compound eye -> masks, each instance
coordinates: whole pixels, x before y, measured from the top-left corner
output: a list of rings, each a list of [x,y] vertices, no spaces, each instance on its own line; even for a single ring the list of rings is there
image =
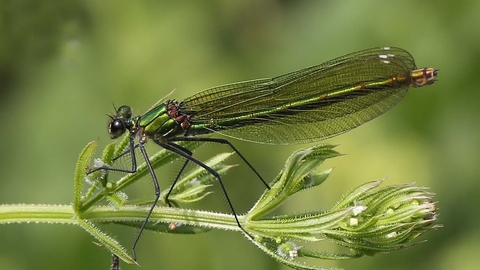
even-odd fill
[[[120,119],[116,119],[111,122],[109,126],[109,134],[110,134],[112,139],[115,139],[119,137],[123,134],[125,133],[126,129],[124,121]]]
[[[130,107],[125,105],[124,105],[120,107],[119,107],[117,111],[117,116],[128,119],[132,117],[132,111]]]

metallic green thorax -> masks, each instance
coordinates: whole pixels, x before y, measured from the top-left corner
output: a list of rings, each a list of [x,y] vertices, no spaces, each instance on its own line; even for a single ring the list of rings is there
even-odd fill
[[[165,103],[158,105],[141,116],[132,117],[131,108],[125,105],[116,110],[116,114],[114,116],[110,116],[111,120],[108,128],[112,138],[113,139],[117,138],[123,134],[128,130],[132,136],[138,135],[143,142],[145,138],[150,138],[157,142],[161,142],[166,141],[174,137],[184,134],[186,129],[190,126],[189,116],[180,113],[180,105],[182,104],[172,100],[170,100]]]
[[[162,104],[154,108],[136,120],[137,126],[139,128],[143,128],[143,133],[148,137],[161,141],[184,134],[185,132],[184,128],[188,127],[188,120],[186,123],[186,116],[179,114],[179,107],[178,102],[174,101],[168,101],[164,104]]]

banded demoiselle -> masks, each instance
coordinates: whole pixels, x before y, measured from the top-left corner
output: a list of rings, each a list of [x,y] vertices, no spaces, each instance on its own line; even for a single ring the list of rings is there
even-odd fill
[[[118,138],[128,130],[130,138],[129,149],[124,154],[132,155],[132,168],[127,170],[103,166],[92,171],[101,169],[131,173],[136,171],[135,149],[139,148],[146,162],[155,186],[155,199],[144,221],[132,247],[135,259],[135,247],[160,196],[160,189],[156,175],[150,163],[144,144],[151,139],[160,146],[186,159],[166,198],[166,202],[171,206],[167,198],[189,160],[200,166],[217,178],[238,225],[247,235],[251,237],[242,227],[221,178],[217,172],[194,157],[191,151],[177,144],[182,141],[209,142],[224,144],[232,148],[269,189],[267,184],[256,170],[228,139],[203,137],[202,135],[218,133],[230,138],[265,144],[297,144],[318,141],[346,132],[382,114],[398,103],[404,96],[410,87],[420,87],[433,84],[437,76],[437,70],[433,68],[417,69],[412,55],[401,48],[389,47],[378,47],[355,52],[326,62],[322,64],[292,72],[281,76],[229,84],[211,88],[198,93],[182,101],[170,100],[157,105],[141,116],[133,116],[130,106],[120,106],[111,118],[108,129],[112,139]]]

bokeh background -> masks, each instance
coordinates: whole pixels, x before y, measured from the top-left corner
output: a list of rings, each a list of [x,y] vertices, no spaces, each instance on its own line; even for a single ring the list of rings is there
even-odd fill
[[[421,238],[427,242],[402,251],[347,261],[324,261],[316,264],[354,269],[478,269],[480,249],[480,195],[480,124],[479,80],[480,68],[480,1],[376,1],[372,0],[320,1],[137,1],[11,0],[0,2],[0,176],[0,204],[24,203],[69,204],[72,199],[72,176],[78,154],[89,141],[100,139],[101,146],[111,141],[106,133],[107,113],[113,113],[112,105],[130,104],[136,113],[142,113],[158,100],[174,89],[173,97],[180,100],[208,87],[243,80],[274,76],[317,64],[344,54],[375,46],[399,46],[414,54],[418,67],[430,66],[440,69],[438,82],[433,86],[412,90],[400,104],[383,116],[346,134],[330,139],[345,156],[328,161],[323,168],[335,166],[333,174],[321,188],[305,193],[287,202],[280,211],[286,213],[316,209],[327,209],[347,191],[364,182],[388,177],[386,184],[415,182],[436,192],[443,229],[429,232]],[[13,224],[0,227],[0,269],[109,269],[110,253],[92,243],[95,239],[77,227],[47,224]],[[213,231],[202,235],[188,236],[145,233],[137,251],[142,269],[289,269],[267,256],[238,233]],[[302,146],[268,146],[235,141],[236,145],[266,179],[272,179],[281,168],[289,154]],[[239,211],[247,211],[263,188],[243,164],[224,178],[229,183],[230,195]],[[111,225],[102,227],[129,248],[136,234],[136,230]],[[149,178],[126,191],[133,197],[153,196]],[[171,169],[159,171],[163,187],[169,184],[179,166],[174,164]],[[202,159],[227,150],[222,147],[207,146],[199,150]],[[141,269],[134,266],[122,264],[122,269]],[[152,153],[159,147],[149,144]],[[234,157],[230,163],[241,163]]]

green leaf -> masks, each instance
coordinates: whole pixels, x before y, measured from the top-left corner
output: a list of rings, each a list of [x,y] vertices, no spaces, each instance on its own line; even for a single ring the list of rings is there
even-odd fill
[[[80,211],[82,200],[82,194],[83,186],[85,179],[86,170],[88,166],[98,144],[98,141],[93,141],[89,143],[82,151],[77,162],[74,175],[74,192],[73,207],[75,212]]]
[[[316,168],[326,159],[335,157],[341,155],[333,149],[336,146],[328,145],[318,145],[306,149],[302,149],[295,152],[289,157],[285,164],[284,168],[271,184],[271,189],[267,190],[261,197],[249,212],[247,218],[253,220],[270,212],[276,208],[290,196],[299,191],[315,186],[324,181],[328,176],[331,170],[328,170],[321,173],[315,173]]]
[[[108,249],[112,253],[116,255],[124,261],[130,264],[137,264],[134,259],[130,256],[124,247],[122,246],[114,239],[98,229],[91,223],[87,221],[83,220],[79,218],[78,223],[82,228],[90,234],[98,241],[99,241],[100,245]]]

